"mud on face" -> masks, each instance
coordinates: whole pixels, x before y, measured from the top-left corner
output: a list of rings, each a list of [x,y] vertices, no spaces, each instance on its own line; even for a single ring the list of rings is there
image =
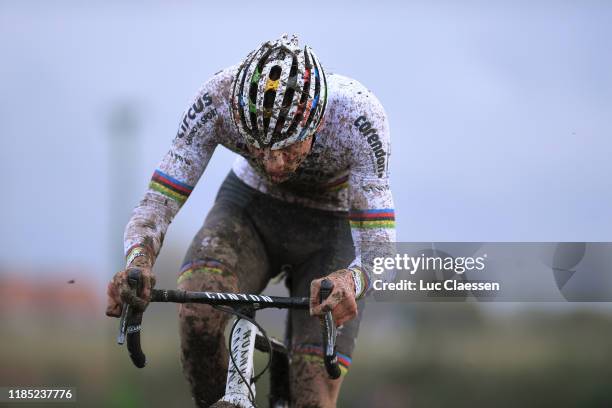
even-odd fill
[[[248,144],[248,149],[249,153],[259,167],[263,169],[269,178],[274,183],[279,183],[285,181],[291,177],[307,156],[312,146],[313,136],[309,136],[308,138],[281,149],[272,150],[271,148],[257,148]]]

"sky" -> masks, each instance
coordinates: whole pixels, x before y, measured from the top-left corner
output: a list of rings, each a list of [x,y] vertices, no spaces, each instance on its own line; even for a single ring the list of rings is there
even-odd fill
[[[355,78],[377,94],[388,114],[392,141],[391,172],[399,241],[612,241],[612,189],[609,181],[612,125],[612,24],[612,3],[604,1],[392,2],[287,2],[281,11],[237,2],[60,2],[4,1],[0,5],[0,161],[5,185],[0,214],[0,265],[11,267],[81,265],[101,280],[107,279],[122,255],[122,229],[146,187],[153,170],[170,145],[185,107],[202,83],[217,70],[236,63],[261,42],[293,31],[314,49],[326,70]],[[231,166],[233,154],[219,147],[199,184],[166,235],[166,246],[179,254],[184,252],[212,204],[216,190]],[[132,132],[112,136],[116,112],[128,112],[133,123]]]

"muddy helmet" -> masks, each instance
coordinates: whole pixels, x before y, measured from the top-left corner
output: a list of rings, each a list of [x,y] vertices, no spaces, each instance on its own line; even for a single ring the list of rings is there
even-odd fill
[[[252,51],[240,64],[231,86],[231,106],[233,123],[246,142],[258,148],[269,147],[274,150],[280,149],[307,138],[314,133],[321,122],[327,102],[327,85],[324,71],[312,49],[307,46],[299,47],[297,35],[289,37],[284,33],[279,39],[263,43],[260,47]]]

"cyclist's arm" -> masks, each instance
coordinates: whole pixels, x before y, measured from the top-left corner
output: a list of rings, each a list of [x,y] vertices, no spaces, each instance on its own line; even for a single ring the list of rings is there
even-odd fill
[[[362,283],[356,287],[357,297],[363,297],[370,289],[373,276],[367,262],[362,263],[362,259],[371,261],[373,256],[392,256],[395,239],[395,216],[393,199],[389,182],[389,170],[390,142],[389,127],[385,112],[380,103],[370,91],[365,91],[357,101],[354,118],[351,124],[351,139],[356,144],[353,148],[353,160],[349,182],[349,218],[356,256],[349,268],[355,271]],[[383,279],[391,277],[382,276]]]
[[[203,86],[183,114],[179,128],[170,148],[155,170],[143,198],[135,208],[125,230],[124,245],[127,267],[132,265],[152,267],[163,241],[167,228],[190,194],[206,167],[217,144],[215,130],[215,124],[219,118],[221,101],[219,89],[220,75],[218,74]]]

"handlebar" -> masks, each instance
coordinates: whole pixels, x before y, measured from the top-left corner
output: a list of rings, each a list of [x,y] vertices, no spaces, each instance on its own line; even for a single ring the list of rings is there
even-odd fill
[[[152,289],[151,302],[190,303],[195,303],[212,305],[233,306],[252,306],[257,310],[268,308],[309,309],[309,298],[305,297],[279,297],[262,295],[214,292],[194,292],[178,290]]]
[[[261,295],[212,292],[194,292],[178,290],[152,289],[150,302],[183,303],[194,303],[235,307],[248,305],[256,310],[267,308],[302,309],[309,309],[310,305],[309,297],[280,297]],[[136,310],[128,304],[123,304],[119,327],[119,333],[117,337],[117,343],[122,346],[126,341],[130,359],[137,368],[143,368],[146,364],[146,357],[141,348],[141,333],[143,312]],[[340,374],[335,347],[337,331],[331,312],[329,310],[321,319],[325,366],[331,379],[339,378]],[[131,269],[128,273],[128,284],[135,295],[140,296],[142,291],[142,278],[140,269]],[[329,296],[334,287],[330,280],[324,279],[321,284],[320,297],[321,303]]]

